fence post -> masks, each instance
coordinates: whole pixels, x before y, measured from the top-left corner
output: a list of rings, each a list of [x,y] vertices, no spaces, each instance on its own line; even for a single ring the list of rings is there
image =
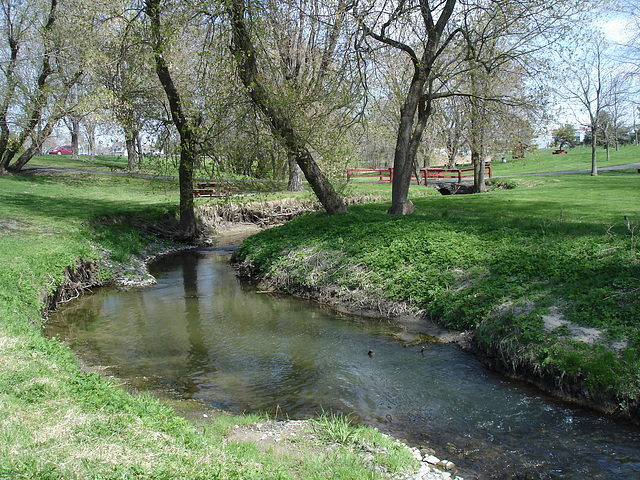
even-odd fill
[[[458,174],[458,183],[461,184],[462,180],[462,170],[460,169],[457,170]]]
[[[389,167],[390,182],[391,183],[393,183],[394,169],[393,167]]]

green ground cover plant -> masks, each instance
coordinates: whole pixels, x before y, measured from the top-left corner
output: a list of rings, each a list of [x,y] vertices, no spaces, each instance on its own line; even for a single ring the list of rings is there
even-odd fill
[[[76,174],[60,176],[0,176],[0,376],[0,479],[125,479],[142,478],[165,479],[241,479],[379,478],[378,466],[393,475],[416,464],[407,448],[396,445],[369,463],[363,462],[362,441],[381,449],[394,441],[374,431],[356,429],[355,437],[363,440],[329,448],[323,436],[310,428],[308,436],[285,451],[265,450],[250,442],[225,442],[225,435],[233,425],[244,425],[257,421],[257,417],[229,417],[223,414],[209,422],[193,423],[178,415],[174,409],[149,394],[132,395],[112,380],[84,371],[66,346],[41,334],[45,299],[62,281],[65,268],[76,265],[76,259],[95,260],[106,251],[124,262],[158,239],[135,228],[138,219],[152,222],[172,215],[177,205],[177,182],[157,179]],[[336,430],[329,422],[322,428]],[[108,278],[108,270],[100,274]]]
[[[595,178],[584,175],[550,176],[509,180],[509,189],[502,187],[482,195],[444,197],[422,186],[411,186],[417,214],[406,217],[386,216],[387,202],[350,207],[349,213],[331,218],[312,213],[250,239],[240,251],[263,273],[287,278],[290,291],[331,285],[348,298],[364,291],[416,306],[450,327],[476,329],[478,341],[530,360],[542,368],[581,376],[589,389],[619,393],[619,408],[630,411],[639,386],[639,268],[640,201],[636,171],[606,172]],[[40,334],[44,300],[62,280],[62,272],[80,258],[91,261],[106,252],[124,262],[158,239],[138,230],[136,219],[152,222],[176,213],[177,181],[154,178],[77,174],[67,176],[0,176],[0,364],[0,478],[376,478],[371,464],[362,465],[360,447],[392,441],[364,428],[350,433],[346,419],[326,417],[317,424],[327,432],[296,446],[295,455],[264,451],[252,444],[225,444],[223,439],[230,426],[255,421],[222,416],[207,425],[191,424],[149,395],[133,395],[94,374],[84,373],[66,347]],[[574,325],[602,330],[600,343],[589,345],[575,339],[568,325],[545,331],[543,317],[557,310]],[[402,470],[413,462],[405,450],[385,447],[392,456],[375,456],[375,462],[391,472]],[[390,184],[344,185],[344,194],[388,197]],[[239,199],[265,201],[290,195],[260,191]],[[325,452],[323,438],[339,434],[346,445]],[[199,204],[231,201],[227,199],[198,199]]]
[[[250,259],[255,270],[278,287],[292,292],[319,289],[329,285],[345,299],[379,295],[394,302],[407,302],[444,325],[459,330],[474,330],[478,341],[485,349],[509,347],[513,365],[526,361],[535,365],[576,373],[590,389],[634,399],[640,391],[640,380],[637,375],[640,367],[640,265],[637,241],[640,219],[640,176],[633,170],[602,173],[598,178],[585,175],[566,175],[517,180],[517,189],[498,189],[484,195],[430,196],[414,199],[417,213],[404,217],[387,216],[388,203],[353,206],[347,214],[330,217],[307,216],[248,239],[238,252],[238,260]],[[584,328],[595,328],[603,332],[594,346],[545,329],[543,316],[559,310],[563,320]]]

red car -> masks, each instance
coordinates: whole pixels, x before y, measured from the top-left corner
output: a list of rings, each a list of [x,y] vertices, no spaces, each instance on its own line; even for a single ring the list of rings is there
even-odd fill
[[[48,154],[50,154],[55,155],[53,154],[62,155],[68,155],[72,154],[72,146],[59,146],[55,148],[50,150],[49,150]]]

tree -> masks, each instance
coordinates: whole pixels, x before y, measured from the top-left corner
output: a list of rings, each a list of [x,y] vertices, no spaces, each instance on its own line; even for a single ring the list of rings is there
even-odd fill
[[[167,40],[164,34],[166,28],[161,21],[161,14],[163,10],[160,0],[145,0],[144,11],[149,21],[150,37],[149,41],[151,46],[158,78],[165,92],[169,105],[171,117],[180,137],[179,187],[180,191],[180,218],[179,225],[180,233],[179,237],[184,240],[192,240],[198,235],[198,230],[193,201],[193,188],[194,170],[198,154],[196,133],[193,121],[187,118],[182,98],[173,79],[169,66],[166,59]]]
[[[440,100],[434,109],[434,113],[432,119],[433,129],[441,142],[447,154],[447,168],[456,169],[456,162],[460,151],[466,143],[468,136],[468,123],[469,119],[468,110],[468,104],[463,97],[457,97],[453,96]]]
[[[343,200],[335,191],[314,160],[305,140],[299,133],[290,117],[280,104],[280,100],[269,91],[268,87],[269,83],[258,67],[258,55],[253,43],[247,20],[247,7],[244,0],[229,0],[227,11],[230,19],[232,32],[230,48],[238,69],[238,74],[251,100],[267,119],[273,132],[282,142],[289,156],[294,159],[302,171],[327,214],[331,215],[347,211]]]
[[[369,37],[407,56],[411,62],[413,73],[401,109],[394,158],[394,174],[392,188],[392,204],[389,210],[391,214],[410,214],[416,209],[408,198],[408,192],[415,159],[425,126],[432,112],[436,62],[458,32],[454,31],[447,34],[446,30],[456,6],[456,0],[443,0],[435,6],[430,5],[428,0],[420,0],[411,2],[400,1],[396,3],[363,5],[356,13],[364,36]],[[402,25],[412,25],[413,22],[418,22],[415,29],[403,30]],[[420,50],[416,50],[411,44],[418,40]]]
[[[9,109],[14,100],[15,92],[19,82],[17,71],[18,55],[21,48],[28,29],[26,15],[28,10],[20,10],[11,0],[3,0],[1,4],[2,10],[3,38],[6,42],[9,50],[8,55],[8,61],[4,62],[0,64],[4,75],[4,86],[0,108],[0,174],[6,167],[1,157],[5,151],[9,141],[10,133],[8,119]]]
[[[91,9],[78,13],[83,6],[78,2],[68,0],[61,9],[58,0],[50,0],[46,2],[27,2],[7,1],[3,3],[2,20],[6,29],[11,55],[20,65],[19,69],[13,68],[11,60],[5,72],[6,81],[3,106],[9,106],[7,111],[0,112],[3,135],[8,133],[7,112],[15,116],[13,120],[18,127],[17,131],[9,134],[8,141],[0,140],[1,152],[0,173],[10,170],[19,171],[41,148],[42,144],[62,118],[68,113],[70,106],[67,101],[73,87],[83,76],[92,37],[88,33],[96,20],[96,11]],[[22,149],[22,154],[12,163]]]
[[[373,1],[367,4],[363,1],[357,11],[364,39],[371,38],[405,56],[411,64],[412,75],[407,87],[399,121],[394,160],[394,175],[391,214],[408,214],[415,209],[407,197],[415,155],[427,122],[433,111],[435,100],[460,94],[474,100],[478,114],[486,109],[479,103],[491,91],[483,86],[484,77],[498,72],[497,67],[509,62],[515,63],[552,42],[566,27],[575,7],[572,2],[561,0],[534,0],[493,2],[485,0],[462,2],[443,0],[432,2],[428,0],[405,0],[381,3]],[[475,83],[460,78],[478,67],[485,69],[486,74],[475,74]],[[481,146],[481,121],[476,121],[474,145]],[[477,168],[478,177],[482,175],[482,168]]]
[[[561,148],[565,146],[573,147],[576,142],[576,130],[574,125],[569,123],[565,123],[565,124],[552,131],[552,138],[553,144]]]
[[[7,142],[4,149],[0,154],[0,173],[9,169],[12,161],[23,144],[30,138],[40,119],[48,97],[48,79],[54,72],[52,65],[57,48],[53,38],[53,32],[58,13],[58,7],[57,0],[50,0],[46,16],[46,22],[41,30],[42,39],[44,43],[40,69],[34,94],[26,107],[26,118],[19,135],[14,139]],[[9,23],[8,28],[9,35],[8,40],[12,53],[12,57],[18,53],[20,46],[16,42],[17,38],[14,34],[11,13],[11,4],[4,3],[6,16],[5,20]],[[13,86],[7,91],[12,94],[15,89],[14,79],[8,79],[8,85]],[[7,69],[15,73],[15,64]],[[13,167],[10,169],[19,170],[19,168]],[[9,101],[13,100],[9,96]]]
[[[586,125],[589,130],[591,150],[591,176],[598,176],[597,157],[598,127],[602,117],[602,113],[608,105],[606,101],[608,60],[605,56],[606,45],[602,38],[597,38],[577,52],[576,58],[569,60],[569,74],[573,81],[565,84],[564,88],[567,95],[582,106],[582,110],[589,117]]]

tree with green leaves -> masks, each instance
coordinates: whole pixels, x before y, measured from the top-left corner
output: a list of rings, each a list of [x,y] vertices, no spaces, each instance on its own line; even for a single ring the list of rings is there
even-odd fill
[[[151,47],[157,75],[167,98],[171,118],[180,138],[179,184],[180,196],[180,203],[179,238],[183,240],[193,240],[199,233],[194,207],[193,190],[194,171],[199,152],[196,125],[193,118],[188,117],[182,97],[174,80],[166,55],[169,45],[165,32],[167,27],[162,23],[162,16],[166,11],[162,0],[145,0],[144,11],[149,23],[149,43]]]
[[[478,111],[484,109],[479,104],[488,92],[479,82],[481,78],[477,73],[475,87],[462,79],[471,69],[484,68],[488,75],[496,72],[494,66],[518,60],[539,51],[568,29],[568,18],[587,5],[565,0],[534,0],[494,2],[487,0],[476,0],[465,2],[454,0],[402,0],[383,3],[361,0],[354,11],[361,27],[364,49],[372,49],[367,39],[372,39],[404,56],[409,63],[412,74],[407,86],[399,120],[394,158],[394,173],[391,214],[405,214],[413,212],[414,208],[407,196],[416,153],[429,118],[438,99],[455,95],[462,95],[475,101]],[[496,53],[496,57],[486,53]]]
[[[253,17],[245,0],[228,0],[227,5],[227,12],[231,25],[231,51],[237,66],[238,75],[246,90],[247,95],[268,121],[272,131],[281,141],[289,157],[297,163],[327,214],[332,215],[346,211],[345,203],[332,186],[314,159],[305,137],[300,133],[290,112],[282,103],[282,99],[274,93],[271,78],[263,73],[265,67],[259,64],[258,54],[250,27],[254,26],[249,19]]]
[[[576,144],[576,129],[574,125],[569,123],[566,123],[554,130],[553,129],[552,136],[553,145],[557,146],[560,148],[564,148],[565,146],[572,147]]]
[[[83,78],[92,44],[91,29],[97,20],[97,9],[85,9],[83,2],[70,0],[61,5],[58,0],[50,0],[46,2],[5,0],[2,4],[0,16],[10,53],[10,61],[4,71],[6,82],[3,86],[2,101],[0,109],[0,173],[7,171],[20,171],[41,148],[43,142],[73,107],[70,94],[75,85]],[[12,122],[18,129],[10,133],[8,115],[13,115]]]

